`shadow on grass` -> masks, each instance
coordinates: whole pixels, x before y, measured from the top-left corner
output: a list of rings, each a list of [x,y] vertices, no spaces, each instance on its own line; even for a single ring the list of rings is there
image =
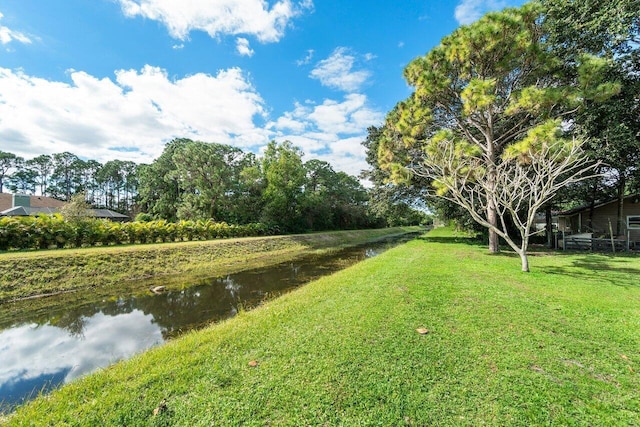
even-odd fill
[[[536,266],[535,270],[543,273],[574,278],[581,281],[597,279],[602,282],[606,282],[616,286],[631,287],[640,287],[640,282],[637,278],[640,273],[640,268],[626,265],[637,259],[638,255],[621,254],[561,252],[547,248],[541,244],[531,244],[527,253],[528,257],[545,257],[574,258],[563,266]],[[487,241],[480,236],[455,236],[451,235],[437,236],[423,235],[416,239],[428,242],[447,244],[465,244],[476,247],[487,247]],[[510,248],[501,244],[501,252],[487,255],[508,258],[519,258],[519,255]]]
[[[433,237],[425,235],[416,238],[416,240],[422,240],[428,242],[434,243],[453,244],[465,244],[473,246],[485,246],[487,243],[480,238],[476,237],[456,236],[441,236]]]
[[[640,268],[638,268],[622,265],[632,261],[630,255],[618,254],[585,254],[578,257],[566,266],[549,266],[540,268],[543,273],[567,276],[582,280],[593,278],[593,273],[597,272],[599,273],[606,272],[607,276],[598,275],[598,280],[603,280],[613,285],[628,287],[640,287],[640,281],[636,280],[640,272]],[[557,254],[556,256],[576,257],[577,253],[570,253],[568,254]]]

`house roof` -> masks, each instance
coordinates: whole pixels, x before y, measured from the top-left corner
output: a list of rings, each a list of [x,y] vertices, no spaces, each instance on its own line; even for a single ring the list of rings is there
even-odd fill
[[[123,214],[106,209],[91,209],[93,216],[100,218],[117,218],[122,219],[129,218],[128,216]]]
[[[58,208],[64,206],[65,202],[50,197],[44,196],[30,196],[30,206],[33,208]],[[0,193],[0,212],[4,211],[13,207],[13,194],[7,193]]]
[[[0,212],[0,216],[25,216],[43,214],[53,214],[59,212],[59,208],[37,207],[25,207],[19,206],[17,207],[10,208]]]
[[[590,210],[593,206],[591,204],[586,204],[569,210],[563,211],[558,213],[558,216],[566,217],[567,216],[572,216],[581,212]],[[618,199],[614,198],[606,201],[597,202],[593,205],[594,209],[613,203],[617,203]],[[638,203],[634,200],[640,199],[640,194],[632,194],[634,195],[625,196],[623,201],[633,200],[633,203]]]

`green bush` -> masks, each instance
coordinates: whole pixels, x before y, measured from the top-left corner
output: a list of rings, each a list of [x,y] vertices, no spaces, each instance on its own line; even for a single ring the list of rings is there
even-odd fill
[[[147,213],[138,213],[135,218],[135,222],[149,222],[153,221],[153,217],[151,214]]]
[[[33,217],[0,217],[0,251],[92,246],[99,245],[128,244],[202,240],[237,237],[272,235],[276,231],[262,224],[232,225],[222,222],[215,222],[211,220],[184,220],[174,223],[163,220],[139,221],[120,223],[103,219],[89,218],[66,220],[60,215],[41,215]]]

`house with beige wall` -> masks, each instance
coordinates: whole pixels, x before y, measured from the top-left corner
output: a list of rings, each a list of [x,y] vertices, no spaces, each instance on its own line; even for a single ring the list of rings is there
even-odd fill
[[[590,234],[593,238],[604,237],[606,236],[611,237],[610,232],[611,229],[616,236],[618,215],[618,200],[616,199],[592,205],[584,206],[558,213],[558,231],[564,234]],[[620,232],[616,237],[623,240],[628,240],[631,242],[640,242],[640,195],[636,194],[625,197],[622,206],[622,210]]]

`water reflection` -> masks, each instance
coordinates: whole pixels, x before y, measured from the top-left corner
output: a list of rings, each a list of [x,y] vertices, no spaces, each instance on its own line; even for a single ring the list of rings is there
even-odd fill
[[[48,324],[44,325],[28,324],[0,331],[0,398],[5,406],[12,406],[42,390],[46,391],[96,369],[102,367],[163,342],[160,327],[154,323],[152,315],[146,314],[139,310],[134,310],[129,313],[114,316],[98,312],[89,318],[81,317],[70,330]],[[80,331],[75,328],[81,323],[82,327]]]
[[[30,309],[29,302],[14,304],[11,313],[22,313],[8,321],[0,319],[0,411],[7,410],[41,392],[47,392],[61,384],[161,343],[184,332],[237,314],[240,306],[247,308],[257,305],[268,297],[276,296],[321,276],[332,273],[398,244],[399,239],[344,250],[329,255],[309,257],[272,267],[187,283],[183,289],[157,295],[150,292],[144,295],[85,301],[70,308],[61,297],[59,307],[42,312]]]

